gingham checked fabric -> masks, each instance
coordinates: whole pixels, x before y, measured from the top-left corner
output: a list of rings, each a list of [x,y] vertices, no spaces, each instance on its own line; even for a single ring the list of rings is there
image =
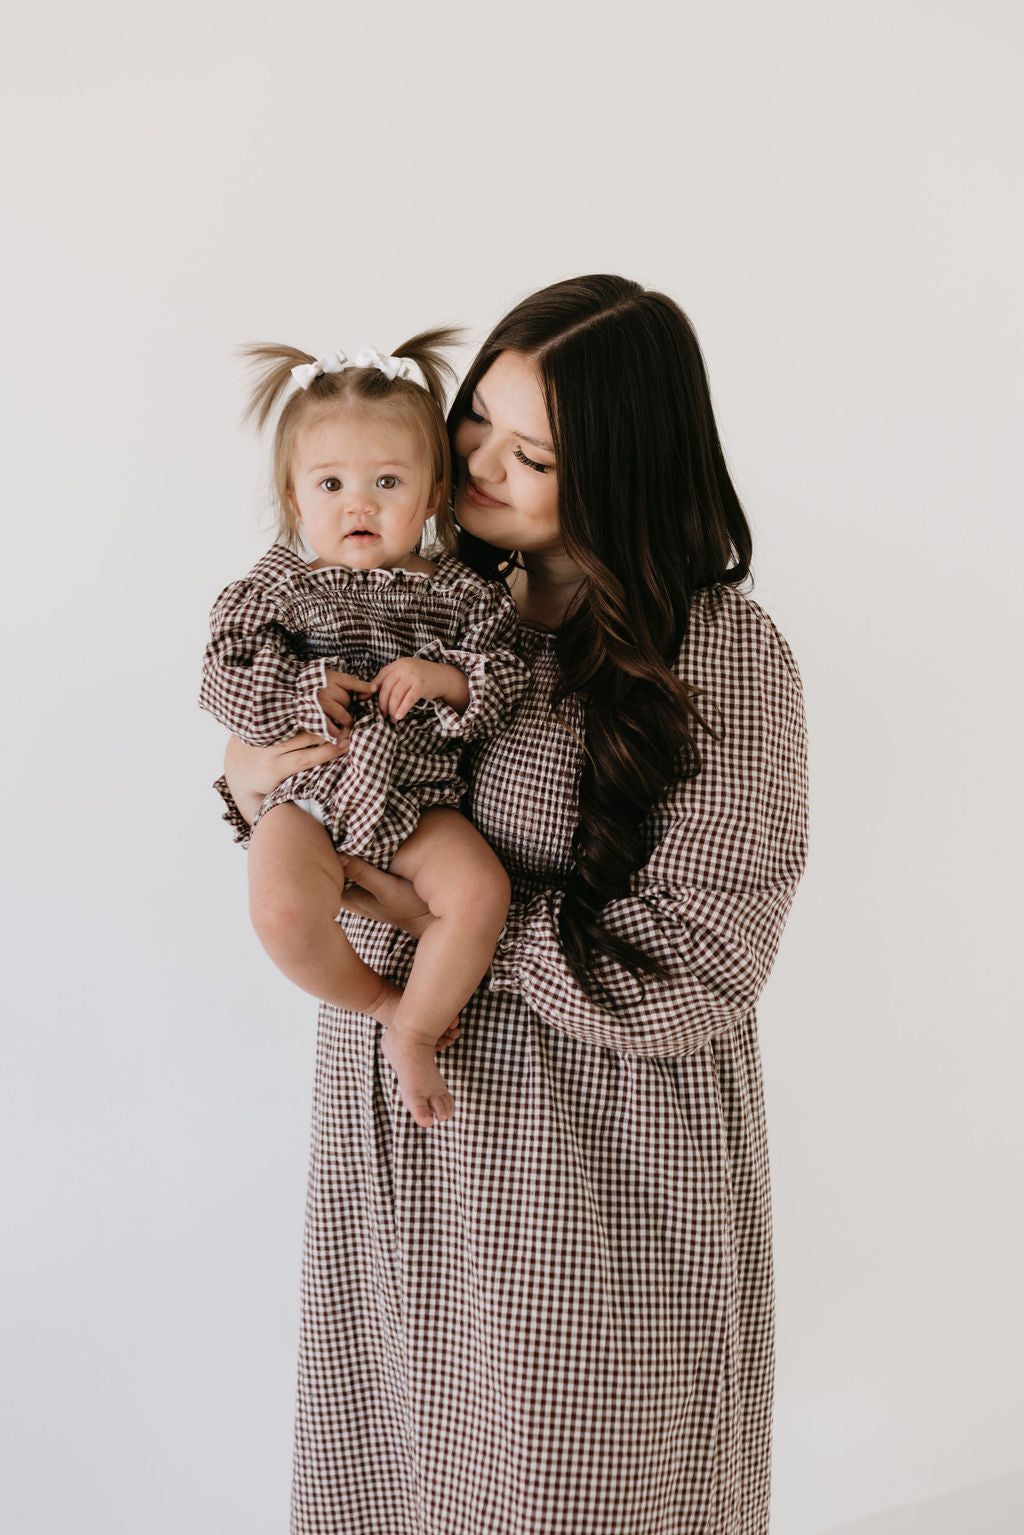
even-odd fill
[[[601,966],[615,1012],[595,1007],[572,984],[553,927],[569,853],[584,717],[572,702],[550,709],[557,668],[549,636],[524,634],[531,686],[507,731],[475,747],[468,810],[510,870],[517,899],[492,975],[463,1014],[463,1037],[441,1059],[457,1105],[451,1122],[423,1133],[402,1108],[372,1020],[325,1006],[320,1011],[306,1227],[292,1521],[294,1535],[762,1535],[767,1530],[773,1361],[769,1186],[754,1003],[767,976],[804,858],[806,782],[801,686],[789,649],[766,614],[731,587],[698,593],[680,666],[716,725],[716,741],[703,740],[704,773],[669,794],[654,819],[657,847],[608,921],[666,959],[669,980],[640,983],[609,962]],[[349,932],[368,961],[401,980],[410,960],[411,942],[381,924],[351,918]]]
[[[466,789],[459,762],[463,742],[499,729],[527,687],[527,670],[514,648],[518,626],[515,604],[498,584],[486,581],[442,551],[432,551],[435,574],[384,569],[354,570],[336,566],[313,569],[287,548],[274,545],[246,577],[224,589],[211,614],[211,636],[204,659],[200,704],[251,745],[269,745],[304,729],[332,738],[334,732],[317,699],[328,666],[368,679],[401,655],[457,666],[467,676],[470,703],[461,715],[442,700],[418,703],[400,723],[382,716],[374,697],[361,704],[346,756],[290,777],[264,801],[256,820],[277,804],[298,799],[316,802],[336,845],[386,866],[429,806],[458,806]]]

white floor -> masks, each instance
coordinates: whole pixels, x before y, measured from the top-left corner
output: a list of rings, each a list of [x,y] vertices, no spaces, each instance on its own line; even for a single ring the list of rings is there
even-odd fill
[[[1017,1474],[962,1489],[938,1499],[886,1511],[856,1523],[833,1527],[822,1535],[1024,1535],[1024,1471]]]

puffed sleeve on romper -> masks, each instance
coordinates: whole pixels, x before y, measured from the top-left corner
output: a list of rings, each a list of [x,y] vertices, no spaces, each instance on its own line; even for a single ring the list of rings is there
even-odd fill
[[[553,1027],[588,1044],[638,1056],[676,1057],[694,1052],[750,1015],[768,975],[806,857],[806,746],[801,682],[789,646],[760,607],[729,589],[718,589],[689,630],[680,659],[679,675],[700,695],[697,701],[715,736],[697,733],[704,767],[698,776],[678,783],[657,807],[651,823],[656,842],[648,862],[634,876],[628,893],[605,908],[602,921],[612,930],[663,962],[667,978],[637,977],[605,955],[593,963],[607,1000],[593,1001],[576,984],[561,951],[556,924],[562,893],[552,889],[513,907],[491,971],[491,990],[518,992],[529,1007]],[[710,621],[717,606],[721,621]]]
[[[440,735],[468,741],[495,733],[505,725],[529,685],[529,669],[517,653],[518,613],[515,603],[501,585],[474,577],[465,583],[466,601],[459,617],[460,636],[450,644],[435,639],[417,651],[419,658],[458,668],[466,676],[469,692],[468,706],[460,713],[443,700],[432,700]]]
[[[200,704],[247,744],[260,747],[272,745],[306,729],[333,741],[336,733],[320,706],[317,695],[326,682],[324,660],[300,657],[279,619],[279,612],[271,594],[253,574],[228,586],[219,597],[211,613],[211,637],[204,656]]]

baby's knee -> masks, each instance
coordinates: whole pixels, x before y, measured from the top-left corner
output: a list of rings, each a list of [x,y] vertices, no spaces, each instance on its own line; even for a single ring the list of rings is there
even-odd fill
[[[460,881],[453,897],[459,921],[474,929],[500,931],[507,918],[511,899],[511,888],[508,875],[498,860],[494,859],[481,867],[469,870]]]
[[[298,887],[285,880],[267,880],[255,879],[250,882],[249,901],[250,918],[258,936],[264,944],[278,948],[296,939],[304,930],[308,917],[307,903]]]

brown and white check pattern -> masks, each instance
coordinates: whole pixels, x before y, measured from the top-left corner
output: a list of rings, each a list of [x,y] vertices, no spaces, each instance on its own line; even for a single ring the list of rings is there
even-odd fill
[[[423,1133],[402,1109],[371,1019],[321,1007],[305,1244],[292,1535],[763,1535],[767,1529],[773,1360],[769,1187],[755,1008],[805,858],[806,780],[801,686],[789,649],[765,613],[731,588],[698,593],[679,666],[719,725],[700,777],[678,786],[654,816],[655,852],[607,920],[666,960],[668,980],[639,982],[608,961],[601,973],[618,1002],[613,1013],[594,1006],[571,982],[553,926],[573,830],[583,712],[571,703],[551,712],[556,663],[550,638],[532,632],[521,641],[531,663],[529,689],[508,730],[473,747],[469,812],[509,868],[517,900],[491,978],[463,1014],[463,1036],[443,1059],[457,1110],[448,1124]],[[411,942],[387,927],[352,918],[348,930],[369,962],[399,979],[408,971]]]
[[[527,669],[515,651],[518,620],[514,603],[500,585],[486,581],[442,551],[431,551],[435,574],[384,569],[352,570],[334,565],[315,570],[283,546],[273,546],[246,577],[226,588],[211,612],[211,640],[205,653],[200,701],[222,724],[253,746],[271,745],[305,729],[331,738],[334,733],[317,700],[327,666],[371,680],[384,665],[404,655],[457,666],[468,678],[470,702],[461,715],[443,701],[421,702],[399,723],[382,716],[374,697],[359,705],[346,756],[290,777],[265,800],[256,819],[277,804],[301,799],[316,802],[336,845],[386,866],[429,806],[458,807],[466,788],[459,769],[463,743],[501,728],[527,687]]]

